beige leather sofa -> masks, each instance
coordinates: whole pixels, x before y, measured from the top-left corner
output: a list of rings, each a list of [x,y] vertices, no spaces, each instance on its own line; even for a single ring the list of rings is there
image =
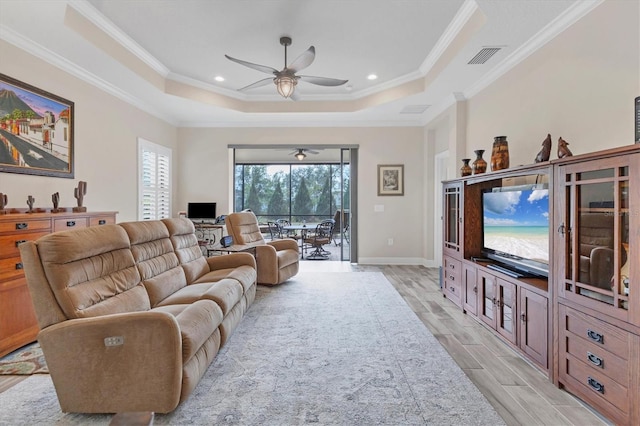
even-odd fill
[[[261,284],[272,285],[279,284],[299,273],[299,247],[296,241],[288,238],[266,242],[259,228],[258,221],[253,212],[248,211],[228,214],[225,220],[228,234],[232,237],[234,245],[244,245],[255,248],[258,275],[257,282]]]
[[[26,277],[41,330],[38,338],[45,356],[61,407],[63,412],[106,413],[144,411],[171,412],[192,392],[221,347],[229,337],[255,298],[257,273],[253,255],[243,253],[205,258],[199,248],[192,223],[186,219],[168,219],[160,221],[134,222],[94,227],[50,234],[35,241],[21,244],[20,249]]]

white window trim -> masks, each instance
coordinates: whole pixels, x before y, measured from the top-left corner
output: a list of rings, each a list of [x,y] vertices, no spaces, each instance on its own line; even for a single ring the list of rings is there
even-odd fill
[[[167,194],[169,202],[166,217],[171,217],[172,207],[172,166],[172,150],[166,147],[149,141],[142,138],[138,138],[138,210],[137,212],[138,220],[145,220],[144,216],[143,199],[145,190],[150,190],[158,192],[158,193],[163,192]],[[143,151],[152,152],[158,155],[167,157],[169,165],[169,173],[168,186],[160,190],[156,188],[145,188],[143,178]],[[165,218],[163,214],[156,218]]]

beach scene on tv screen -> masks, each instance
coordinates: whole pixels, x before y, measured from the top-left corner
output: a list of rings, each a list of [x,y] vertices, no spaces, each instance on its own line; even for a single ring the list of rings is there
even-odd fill
[[[483,198],[484,230],[484,246],[490,249],[541,262],[548,263],[549,254],[548,250],[549,244],[549,210],[548,189],[498,192],[485,193]]]

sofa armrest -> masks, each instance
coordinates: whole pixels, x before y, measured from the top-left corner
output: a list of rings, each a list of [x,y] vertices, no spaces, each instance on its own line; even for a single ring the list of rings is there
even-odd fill
[[[249,253],[229,253],[231,254],[220,256],[211,256],[206,259],[208,264],[211,271],[222,269],[226,269],[235,268],[241,266],[250,266],[256,269],[256,262],[254,257]]]
[[[266,243],[269,245],[273,247],[278,251],[288,249],[298,251],[298,244],[296,240],[288,238],[284,239],[274,240]]]
[[[104,413],[134,411],[170,412],[177,406],[180,400],[182,376],[182,344],[180,328],[176,319],[170,313],[146,311],[69,320],[56,324],[41,331],[38,336],[63,412]],[[108,345],[107,338],[112,338],[113,345]]]

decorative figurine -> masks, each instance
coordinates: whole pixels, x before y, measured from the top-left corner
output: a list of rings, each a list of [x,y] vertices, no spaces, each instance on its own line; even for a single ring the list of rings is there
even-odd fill
[[[27,204],[29,207],[29,211],[28,209],[27,213],[33,213],[33,207],[35,200],[35,199],[33,196],[29,195],[27,200]]]
[[[566,146],[570,144],[560,137],[558,141],[558,148],[557,155],[558,153],[558,158],[562,158],[566,157],[571,156],[573,155],[569,148]]]
[[[463,159],[462,158],[463,165],[460,170],[461,176],[463,177],[468,176],[472,174],[472,169],[469,163],[471,159],[467,158]]]
[[[7,213],[6,209],[5,209],[8,204],[8,198],[6,194],[0,193],[0,216],[1,214],[5,214]]]
[[[86,194],[87,188],[87,183],[84,181],[79,181],[78,187],[74,189],[74,196],[77,200],[77,204],[78,206],[73,208],[73,212],[86,212],[86,207],[83,207],[83,199]]]
[[[542,144],[542,148],[537,155],[535,159],[535,163],[538,163],[548,161],[550,157],[550,153],[552,144],[552,142],[550,134],[548,134],[546,138],[543,140]]]
[[[505,136],[495,136],[492,148],[491,161],[491,170],[496,171],[509,168],[509,151],[507,137]]]
[[[60,200],[59,192],[55,192],[57,193],[52,194],[53,209],[50,211],[53,213],[57,213],[63,211],[63,209],[60,209],[58,208],[59,204],[59,198]]]
[[[476,158],[472,164],[472,168],[474,176],[476,174],[478,174],[485,173],[487,165],[487,163],[482,157],[484,150],[475,150],[474,153],[476,154]]]

